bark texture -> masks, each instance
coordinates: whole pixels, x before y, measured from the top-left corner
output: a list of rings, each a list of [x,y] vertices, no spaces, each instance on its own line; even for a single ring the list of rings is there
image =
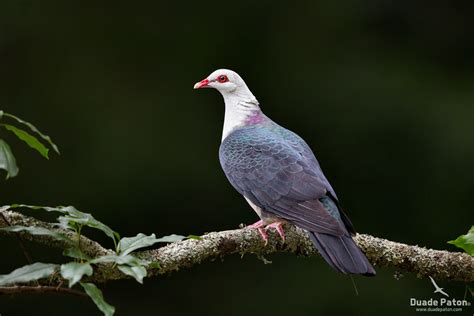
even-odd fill
[[[284,243],[273,230],[269,230],[269,241],[266,246],[256,230],[247,228],[207,233],[200,240],[188,239],[151,250],[134,252],[134,255],[146,260],[159,263],[160,268],[149,269],[148,276],[156,276],[160,274],[167,274],[205,262],[233,254],[245,255],[252,254],[261,257],[279,252],[286,252],[304,256],[314,256],[318,254],[308,237],[305,231],[288,224],[285,228],[286,239]],[[465,253],[428,249],[422,247],[400,243],[364,234],[358,234],[353,238],[377,270],[382,267],[394,268],[401,272],[410,272],[421,278],[430,276],[436,280],[467,282],[474,282],[474,258]],[[11,225],[38,226],[68,234],[73,240],[78,237],[73,233],[13,211],[1,211],[2,215],[6,218]],[[109,264],[104,264],[97,267],[89,281],[102,282],[119,279],[128,277]],[[64,249],[71,247],[72,243],[65,241],[59,241],[47,236],[35,236],[24,233],[19,233],[20,238],[42,244],[46,246]],[[96,242],[81,235],[81,245],[84,252],[93,257],[108,254],[114,254],[112,250],[106,249]],[[0,228],[8,225],[0,216]],[[0,231],[1,235],[10,235],[14,233]]]

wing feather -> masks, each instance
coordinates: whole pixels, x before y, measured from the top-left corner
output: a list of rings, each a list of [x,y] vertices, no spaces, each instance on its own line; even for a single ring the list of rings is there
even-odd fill
[[[315,232],[337,235],[347,234],[347,230],[338,212],[329,211],[320,200],[329,194],[335,197],[335,193],[322,172],[316,159],[310,149],[302,139],[299,143],[293,140],[276,133],[271,129],[251,128],[238,129],[231,134],[222,142],[220,150],[220,160],[224,171],[231,184],[244,196],[267,212],[293,223],[302,228]],[[296,134],[290,136],[294,138]]]

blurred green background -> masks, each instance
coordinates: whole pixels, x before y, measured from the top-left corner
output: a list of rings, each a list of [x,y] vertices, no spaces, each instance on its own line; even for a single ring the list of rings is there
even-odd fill
[[[312,147],[358,231],[398,241],[441,249],[457,250],[445,242],[467,232],[473,221],[474,179],[471,169],[474,158],[474,5],[472,1],[281,1],[158,1],[148,2],[3,0],[0,5],[0,108],[34,123],[55,140],[63,154],[46,161],[4,131],[0,136],[10,141],[21,170],[17,178],[0,182],[2,205],[17,202],[45,205],[73,205],[107,223],[124,236],[146,233],[188,235],[235,228],[241,223],[255,222],[256,215],[227,181],[219,165],[217,153],[220,142],[224,108],[221,96],[215,91],[194,91],[191,86],[217,68],[230,68],[240,73],[260,102],[265,114],[301,135]],[[298,258],[293,255],[274,255],[270,266],[249,255],[206,264],[168,276],[145,280],[144,287],[131,280],[109,283],[102,288],[107,300],[117,307],[117,315],[345,315],[415,314],[408,298],[435,298],[431,283],[409,274],[397,281],[390,269],[378,269],[377,278],[355,278],[360,294],[356,297],[349,277],[335,273],[320,258]],[[0,315],[100,315],[91,301],[57,295],[0,297]],[[26,263],[14,238],[1,238],[1,274]],[[35,260],[45,262],[62,260],[58,252],[27,243]],[[458,283],[440,283],[452,297],[463,298],[464,286]]]

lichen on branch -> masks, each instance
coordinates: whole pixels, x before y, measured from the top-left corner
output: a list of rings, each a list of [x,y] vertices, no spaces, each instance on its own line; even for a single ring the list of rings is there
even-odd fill
[[[284,252],[307,256],[314,256],[318,254],[308,237],[305,231],[288,224],[285,228],[286,236],[286,241],[282,242],[278,235],[269,232],[270,239],[266,246],[256,230],[247,228],[207,233],[198,240],[194,239],[189,239],[169,244],[163,247],[134,253],[139,258],[159,264],[159,268],[148,268],[148,276],[172,273],[184,268],[189,268],[207,261],[233,254],[253,254],[259,256],[264,256],[279,252]],[[371,263],[377,268],[391,267],[403,272],[415,273],[417,277],[426,277],[430,276],[437,280],[465,282],[474,282],[474,258],[465,253],[428,249],[422,247],[395,242],[364,234],[358,234],[353,238],[366,255]],[[44,227],[54,231],[71,234],[69,231],[56,227],[51,224],[11,211],[1,211],[4,217],[13,225],[35,226]],[[87,280],[100,283],[129,277],[109,264],[101,264]],[[47,236],[35,236],[23,233],[18,233],[22,238],[51,247],[66,249],[71,246],[67,241],[59,241]],[[106,249],[96,242],[81,235],[81,245],[84,252],[92,256],[111,254],[114,251]],[[0,218],[0,228],[8,225]],[[1,235],[11,235],[11,232],[0,231]]]

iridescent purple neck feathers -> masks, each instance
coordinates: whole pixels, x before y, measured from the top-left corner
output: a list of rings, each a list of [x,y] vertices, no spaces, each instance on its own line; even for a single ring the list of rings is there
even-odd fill
[[[266,116],[259,110],[253,110],[247,117],[245,120],[244,125],[254,125],[262,123],[266,120]]]

